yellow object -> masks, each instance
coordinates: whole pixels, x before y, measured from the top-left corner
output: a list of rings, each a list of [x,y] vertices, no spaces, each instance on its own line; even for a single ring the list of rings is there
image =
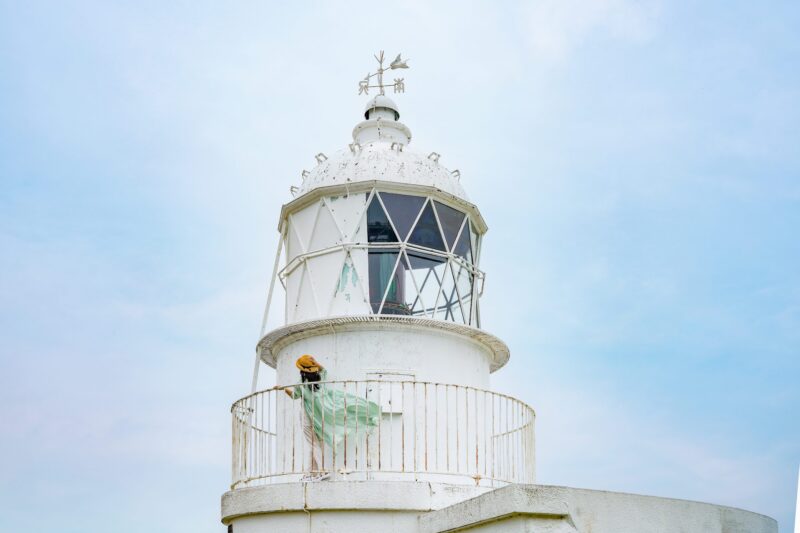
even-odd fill
[[[314,357],[308,354],[305,354],[298,358],[295,364],[298,369],[302,371],[311,373],[315,373],[320,371],[322,367],[314,358]]]

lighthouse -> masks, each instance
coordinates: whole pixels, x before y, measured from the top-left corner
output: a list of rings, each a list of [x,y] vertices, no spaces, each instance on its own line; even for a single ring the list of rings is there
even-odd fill
[[[376,56],[379,69],[359,82],[359,92],[368,100],[349,137],[336,152],[316,154],[314,165],[291,190],[293,198],[282,207],[278,224],[279,240],[266,308],[282,293],[284,322],[277,329],[266,330],[266,312],[256,350],[252,392],[232,405],[232,481],[222,500],[222,522],[234,533],[281,531],[317,532],[560,531],[731,531],[777,532],[771,519],[743,511],[690,502],[536,485],[534,409],[519,400],[491,389],[490,375],[510,362],[507,344],[482,327],[480,302],[486,275],[481,269],[481,248],[489,226],[467,194],[459,171],[445,166],[439,153],[413,150],[411,129],[401,121],[401,108],[385,92],[403,93],[406,85],[402,77],[387,83],[384,76],[409,66],[400,56],[386,65],[382,52]],[[258,370],[263,363],[276,370],[275,387],[256,391]]]

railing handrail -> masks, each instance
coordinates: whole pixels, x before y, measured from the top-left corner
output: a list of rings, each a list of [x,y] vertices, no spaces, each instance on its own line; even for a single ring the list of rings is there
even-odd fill
[[[408,380],[396,380],[366,379],[354,380],[328,380],[313,382],[315,384],[334,384],[357,383],[390,383],[394,384],[401,383],[438,386],[455,387],[466,389],[493,395],[507,399],[511,401],[520,403],[536,415],[535,409],[521,400],[512,396],[487,389],[466,385],[430,381]],[[231,406],[231,411],[241,402],[257,395],[275,390],[283,390],[289,388],[300,386],[308,386],[311,382],[301,382],[297,383],[284,385],[276,385],[270,388],[256,391],[235,401]]]

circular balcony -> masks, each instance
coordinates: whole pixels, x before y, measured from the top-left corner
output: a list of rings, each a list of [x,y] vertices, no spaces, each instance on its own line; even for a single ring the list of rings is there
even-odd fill
[[[276,387],[249,395],[232,405],[233,453],[232,489],[275,483],[306,481],[334,482],[343,480],[416,481],[487,487],[498,487],[513,483],[533,483],[535,479],[534,412],[531,407],[509,396],[466,386],[414,381],[365,380],[361,381],[328,381]]]

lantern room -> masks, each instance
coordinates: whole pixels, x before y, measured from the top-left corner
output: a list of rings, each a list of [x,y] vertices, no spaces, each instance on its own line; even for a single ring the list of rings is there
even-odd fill
[[[486,230],[486,225],[476,207],[468,202],[460,182],[460,172],[447,170],[439,162],[439,154],[424,155],[405,150],[412,132],[398,120],[397,106],[387,97],[374,98],[367,106],[365,119],[354,128],[352,145],[330,157],[320,153],[316,155],[317,165],[310,171],[304,171],[302,185],[295,191],[297,198],[283,207],[280,230],[284,238],[286,265],[278,274],[286,290],[286,324],[327,317],[354,315],[405,316],[441,320],[480,328],[479,298],[485,277],[478,267],[481,236]]]

